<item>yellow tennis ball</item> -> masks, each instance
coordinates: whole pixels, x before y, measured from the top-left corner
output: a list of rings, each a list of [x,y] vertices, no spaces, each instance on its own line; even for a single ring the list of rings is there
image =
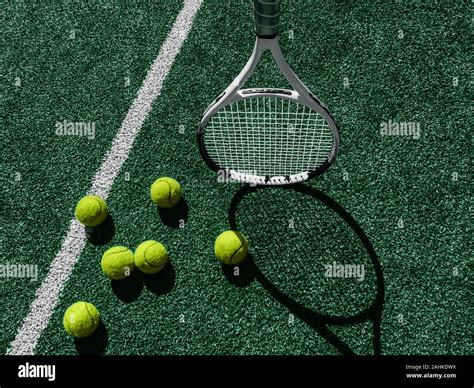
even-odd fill
[[[160,207],[165,208],[170,208],[177,204],[181,197],[181,187],[179,183],[175,180],[171,178],[167,177],[161,177],[154,182],[150,188],[150,194],[152,201]]]
[[[106,218],[108,214],[108,208],[105,201],[101,198],[97,196],[93,195],[87,195],[82,198],[77,204],[75,210],[75,215],[78,220],[84,225],[89,227],[93,227],[98,225],[102,223]]]
[[[110,279],[117,280],[123,279],[129,276],[134,268],[134,255],[132,251],[127,248],[123,246],[116,246],[109,249],[103,254],[101,262],[101,267],[103,271]]]
[[[142,243],[138,246],[135,252],[135,266],[141,271],[148,274],[153,274],[158,272],[162,270],[165,266],[168,260],[168,254],[164,245],[158,242],[153,240],[149,240]]]
[[[92,304],[84,301],[79,301],[70,306],[64,313],[63,322],[64,328],[69,335],[79,338],[91,335],[98,327],[100,320],[100,314],[96,307]]]
[[[220,234],[215,241],[214,248],[216,257],[221,261],[226,264],[237,264],[244,260],[247,254],[248,250],[248,244],[244,236],[238,232],[233,230],[229,230]]]

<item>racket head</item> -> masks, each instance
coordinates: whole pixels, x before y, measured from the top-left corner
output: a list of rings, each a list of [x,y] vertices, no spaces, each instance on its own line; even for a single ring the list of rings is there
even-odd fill
[[[204,115],[198,127],[198,144],[202,156],[212,170],[225,174],[229,180],[258,185],[283,185],[301,182],[317,176],[324,172],[334,160],[340,145],[337,125],[331,114],[311,93],[305,94],[285,89],[259,88],[261,89],[242,89],[225,99],[221,97],[214,102]]]
[[[338,152],[340,143],[338,126],[330,112],[305,86],[287,63],[281,51],[277,37],[263,39],[257,36],[252,54],[243,69],[230,85],[213,102],[204,113],[198,126],[197,139],[202,157],[211,169],[218,172],[226,180],[258,185],[283,185],[302,182],[319,175],[330,166]],[[269,50],[282,74],[294,89],[266,88],[242,89],[242,87],[255,68],[264,50]]]

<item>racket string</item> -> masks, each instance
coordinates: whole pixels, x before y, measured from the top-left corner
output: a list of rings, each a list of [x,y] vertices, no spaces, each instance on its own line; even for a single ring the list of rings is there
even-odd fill
[[[307,171],[314,171],[325,163],[333,148],[334,140],[331,129],[322,116],[317,112],[295,101],[280,98],[268,97],[253,97],[239,100],[220,109],[211,118],[207,124],[205,131],[204,143],[209,156],[221,167],[230,169],[243,173],[262,176],[285,176]]]

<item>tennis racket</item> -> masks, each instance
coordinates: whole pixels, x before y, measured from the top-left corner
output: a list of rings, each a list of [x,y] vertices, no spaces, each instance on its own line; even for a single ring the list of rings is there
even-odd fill
[[[337,124],[329,111],[308,89],[301,81],[286,62],[278,42],[278,33],[280,22],[280,0],[254,0],[254,15],[256,40],[253,51],[248,61],[240,73],[221,95],[216,98],[203,115],[197,130],[199,148],[202,156],[210,168],[220,173],[224,172],[229,180],[259,185],[285,185],[304,181],[319,175],[330,166],[339,150],[340,139]],[[261,55],[264,50],[270,50],[274,60],[282,73],[294,90],[266,87],[262,88],[242,89],[242,87],[260,60]]]

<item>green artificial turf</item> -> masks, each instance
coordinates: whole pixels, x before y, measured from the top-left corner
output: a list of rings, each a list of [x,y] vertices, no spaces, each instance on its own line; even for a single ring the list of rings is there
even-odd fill
[[[292,0],[282,2],[281,44],[286,57],[301,79],[332,111],[341,128],[341,152],[333,166],[319,178],[293,188],[247,189],[243,184],[221,184],[200,157],[195,138],[196,124],[208,104],[227,86],[246,62],[254,41],[250,3],[205,1],[194,22],[193,27],[108,197],[114,233],[110,240],[88,243],[61,294],[60,301],[35,351],[39,354],[437,354],[472,354],[472,265],[470,237],[473,205],[470,195],[470,26],[470,6],[466,3],[386,2],[308,2]],[[166,1],[128,7],[66,3],[62,6],[9,5],[5,9],[5,49],[2,54],[2,229],[1,240],[2,262],[38,263],[40,271],[38,281],[0,279],[1,315],[0,352],[5,353],[67,231],[75,204],[86,191],[182,4]],[[113,245],[137,246],[149,238],[163,242],[170,252],[170,265],[158,275],[146,276],[137,272],[129,280],[112,282],[100,272],[101,253]],[[91,338],[73,341],[63,330],[61,320],[66,307],[80,299],[97,305],[104,323]],[[235,226],[248,238],[251,255],[240,267],[240,277],[214,259],[213,242],[220,231]],[[159,211],[149,198],[149,187],[159,176],[170,176],[181,182],[185,200],[171,211]],[[95,121],[97,129],[95,139],[54,135],[56,120]],[[365,280],[324,278],[324,266],[333,262],[365,265]],[[391,121],[420,123],[421,138],[380,135],[381,123]],[[260,70],[248,81],[251,86],[285,86],[269,59],[264,59]],[[16,76],[21,77],[21,86],[14,86]],[[74,28],[75,39],[68,38]]]

